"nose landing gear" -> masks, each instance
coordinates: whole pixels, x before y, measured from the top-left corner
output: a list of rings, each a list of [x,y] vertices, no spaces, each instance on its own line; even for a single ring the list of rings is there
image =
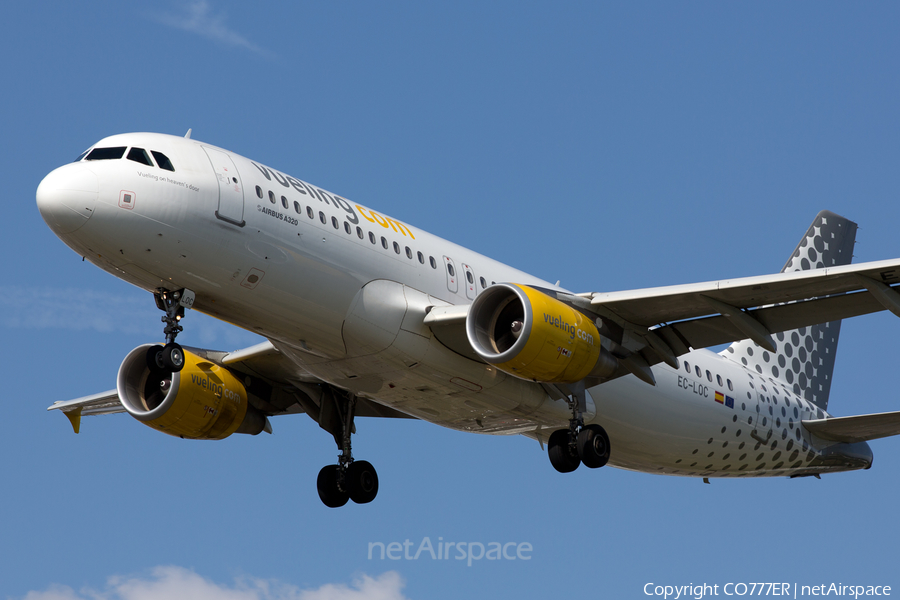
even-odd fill
[[[148,366],[153,370],[159,372],[178,372],[183,369],[185,362],[184,352],[180,345],[175,342],[176,335],[183,330],[179,323],[184,316],[184,309],[192,307],[195,297],[194,292],[188,289],[170,291],[163,288],[158,288],[154,296],[158,308],[166,313],[160,320],[166,324],[164,331],[166,346],[154,346],[148,351],[147,358]]]

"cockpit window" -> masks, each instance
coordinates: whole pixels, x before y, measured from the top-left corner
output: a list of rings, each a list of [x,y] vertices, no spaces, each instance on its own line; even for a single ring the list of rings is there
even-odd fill
[[[121,159],[125,153],[126,147],[112,147],[108,148],[95,148],[89,152],[85,159],[89,161],[96,160],[110,160]]]
[[[78,162],[80,161],[88,154],[89,150],[89,149],[83,152],[76,158],[74,162]]]
[[[141,148],[134,147],[127,153],[127,158],[132,161],[137,162],[149,166],[153,166],[152,162],[147,151]]]
[[[166,170],[171,171],[175,171],[174,167],[168,157],[160,152],[155,151],[151,151],[151,152],[157,163],[160,168]]]

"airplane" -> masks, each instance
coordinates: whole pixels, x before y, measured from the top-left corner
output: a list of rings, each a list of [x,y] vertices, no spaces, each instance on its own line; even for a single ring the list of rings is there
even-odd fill
[[[327,507],[370,503],[378,493],[378,475],[371,463],[353,458],[351,444],[357,417],[411,418],[466,432],[501,435],[521,434],[538,442],[558,472],[609,466],[643,472],[701,478],[778,476],[802,477],[871,467],[873,455],[867,441],[900,433],[900,412],[838,417],[827,412],[841,319],[888,309],[900,317],[900,259],[851,265],[857,225],[827,210],[817,215],[779,274],[618,292],[572,292],[430,234],[400,220],[235,153],[192,139],[190,129],[184,137],[153,133],[129,133],[104,138],[44,178],[35,192],[38,209],[50,229],[76,253],[109,273],[152,294],[163,315],[165,343],[140,345],[123,358],[114,390],[54,404],[47,409],[63,411],[78,434],[82,416],[126,412],[156,430],[185,439],[220,440],[234,433],[272,433],[270,417],[304,412],[333,437],[340,455],[318,473],[317,492]],[[231,352],[185,347],[175,342],[187,310],[199,311],[263,336],[266,342]]]

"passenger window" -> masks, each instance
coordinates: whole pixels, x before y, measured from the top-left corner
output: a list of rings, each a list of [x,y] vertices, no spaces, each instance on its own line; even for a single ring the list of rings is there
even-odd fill
[[[418,252],[417,253],[417,257],[420,263],[420,264],[424,264],[425,262],[423,253],[420,251]]]
[[[706,372],[706,376],[709,382],[712,382],[712,375],[710,371],[708,369]]]
[[[396,254],[400,254],[401,252],[400,246],[396,241],[394,242],[393,243],[393,247]]]
[[[356,229],[357,234],[359,239],[364,239],[364,233],[361,227],[357,226]]]
[[[260,186],[257,185],[255,189],[256,189],[256,193],[258,197],[258,198],[262,199],[264,195],[262,190]]]
[[[322,224],[327,224],[327,219],[325,214],[323,213],[325,212],[320,211],[319,214],[319,220],[320,220]]]
[[[289,205],[289,203],[286,197],[285,196],[281,196],[281,201],[283,208],[288,209]]]
[[[298,214],[302,214],[301,206],[298,201],[294,201],[293,204],[295,211]]]
[[[482,289],[485,289],[487,287],[485,278],[484,277],[480,277],[480,282]]]
[[[149,166],[154,166],[148,154],[145,149],[134,147],[127,153],[127,159],[135,162]]]
[[[307,209],[307,214],[310,219],[314,219],[315,218],[313,209],[311,208],[313,207],[308,206]]]
[[[406,254],[409,259],[412,259],[413,257],[411,249],[407,246],[405,249]]]
[[[684,363],[684,364],[686,372],[688,372],[690,375],[691,370],[690,365],[686,360]]]
[[[433,269],[437,269],[437,267],[436,260],[433,258],[435,257],[430,256],[429,259],[430,264]]]
[[[91,161],[94,160],[110,160],[121,159],[125,153],[126,147],[114,147],[110,148],[96,148],[90,151],[85,160]]]
[[[268,193],[268,195],[269,199],[272,204],[275,204],[276,202],[275,193],[270,190]]]
[[[332,222],[332,224],[335,229],[339,229],[339,223],[336,217],[332,216],[331,220]]]
[[[454,268],[452,264],[448,262],[447,265],[448,272],[451,277],[454,276],[455,276],[455,272]]]
[[[701,370],[699,367],[700,366],[695,365],[695,372],[697,377],[702,377]]]
[[[729,391],[733,391],[733,385],[730,379],[728,379],[726,380]]]
[[[474,282],[474,278],[472,272],[467,270],[466,272],[467,282],[468,280],[469,284],[473,284]]]
[[[156,161],[159,167],[162,169],[174,172],[175,171],[174,167],[171,162],[167,156],[159,152],[155,151],[150,151]]]
[[[718,385],[721,386],[723,385],[723,380],[721,376],[717,374],[716,376]]]
[[[381,239],[381,243],[384,249],[388,249],[388,243],[385,237],[382,236]]]
[[[376,244],[376,236],[370,231],[368,234],[369,239],[372,245]]]
[[[345,221],[344,223],[344,227],[345,231],[348,235],[352,233],[351,227],[349,223],[350,222]]]

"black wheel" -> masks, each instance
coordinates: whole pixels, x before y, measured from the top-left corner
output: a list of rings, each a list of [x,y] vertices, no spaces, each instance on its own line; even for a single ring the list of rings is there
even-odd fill
[[[550,437],[548,441],[548,453],[551,463],[556,470],[561,473],[568,473],[577,469],[581,461],[577,453],[573,452],[569,444],[569,430],[556,430]]]
[[[320,470],[317,479],[317,491],[322,502],[328,507],[333,508],[337,508],[346,504],[349,498],[348,494],[340,490],[337,483],[338,479],[339,469],[338,465],[328,465]]]
[[[183,369],[185,362],[184,350],[176,343],[171,343],[163,347],[160,360],[167,369],[177,373]]]
[[[608,436],[605,431],[600,425],[592,424],[582,428],[577,437],[577,446],[579,455],[582,462],[589,468],[598,468],[607,464],[610,456],[610,445]]]
[[[159,374],[167,373],[168,371],[162,361],[162,356],[163,346],[155,345],[148,349],[146,356],[147,365],[151,372]]]
[[[379,485],[377,473],[372,465],[366,461],[354,461],[347,469],[345,476],[346,488],[349,494],[350,499],[359,504],[363,504],[371,502],[376,497]]]

